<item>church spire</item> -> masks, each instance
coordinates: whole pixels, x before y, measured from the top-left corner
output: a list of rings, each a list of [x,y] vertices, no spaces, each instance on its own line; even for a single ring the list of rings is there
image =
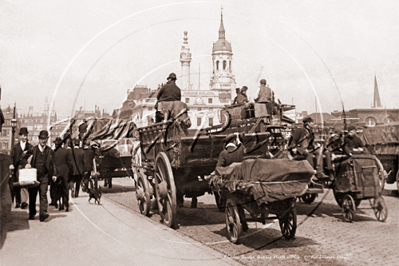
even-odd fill
[[[225,39],[225,31],[223,23],[223,7],[221,7],[221,20],[219,30],[219,39]]]
[[[374,93],[373,103],[373,107],[382,107],[379,93],[376,77],[376,74],[375,76]]]

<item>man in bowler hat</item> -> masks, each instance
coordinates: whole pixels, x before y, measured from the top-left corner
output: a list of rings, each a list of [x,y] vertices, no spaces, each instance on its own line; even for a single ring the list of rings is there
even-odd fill
[[[157,95],[157,102],[155,106],[156,111],[157,109],[156,118],[156,122],[160,122],[164,119],[168,119],[169,115],[164,113],[164,111],[171,111],[166,108],[166,110],[162,105],[159,105],[159,103],[166,102],[181,101],[181,92],[180,88],[176,85],[176,82],[177,78],[175,73],[170,73],[168,77],[167,78],[167,82],[159,91]]]
[[[157,98],[158,102],[167,101],[180,101],[181,99],[181,92],[180,88],[176,85],[176,82],[177,78],[175,73],[170,73],[170,74],[167,78],[167,83],[162,87],[158,93]]]
[[[24,168],[27,163],[27,159],[32,153],[32,145],[28,141],[28,131],[26,127],[22,127],[19,132],[19,142],[12,147],[11,153],[12,163],[9,168],[14,171],[13,180],[10,179],[10,181],[15,182],[19,182],[19,169]],[[16,209],[20,207],[23,209],[27,208],[28,204],[28,191],[26,188],[14,187],[10,186],[13,188],[11,190],[12,202],[15,196]]]
[[[38,192],[39,192],[40,203],[39,216],[40,221],[42,222],[50,216],[47,211],[48,205],[47,194],[48,186],[50,182],[50,179],[57,180],[57,169],[55,168],[53,160],[54,156],[53,150],[48,146],[47,147],[47,143],[49,136],[48,131],[42,130],[39,134],[39,144],[32,149],[33,156],[31,162],[32,168],[37,168],[37,179],[40,183],[38,187],[29,188],[29,219],[32,220],[35,218],[36,212],[36,200]]]

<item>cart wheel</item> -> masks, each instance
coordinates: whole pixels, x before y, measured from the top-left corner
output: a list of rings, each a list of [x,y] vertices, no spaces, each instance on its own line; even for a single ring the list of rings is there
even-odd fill
[[[383,198],[384,197],[378,197],[374,199],[372,208],[373,208],[375,215],[378,221],[383,222],[387,219],[388,214],[388,210],[385,202]]]
[[[354,212],[355,214],[356,208],[355,203],[353,197],[347,194],[343,197],[342,202],[342,210],[345,222],[352,222],[354,217]]]
[[[238,209],[235,202],[232,198],[228,198],[226,202],[225,215],[226,213],[226,226],[229,238],[229,239],[232,243],[236,244],[241,233],[242,228],[241,227],[241,223],[239,215]]]
[[[150,201],[149,185],[147,180],[139,173],[137,174],[136,193],[136,198],[138,203],[139,209],[141,214],[148,216],[150,209],[151,204]]]
[[[399,195],[399,169],[396,175],[396,185],[397,183],[398,197]]]
[[[308,204],[311,204],[316,199],[317,195],[316,193],[311,194],[307,193],[306,193],[302,195],[301,198],[303,201],[304,202]]]
[[[290,210],[283,216],[279,218],[279,222],[280,228],[284,238],[287,240],[294,238],[296,232],[297,224],[297,218],[296,209],[295,207]]]
[[[176,211],[177,207],[176,200],[176,189],[174,180],[173,173],[169,160],[167,156],[164,152],[160,152],[156,157],[155,166],[155,187],[156,195],[158,206],[159,213],[161,217],[163,223],[169,227],[175,228],[176,220]]]
[[[224,212],[225,211],[226,201],[226,196],[222,193],[221,193],[220,197],[218,192],[214,192],[216,203],[218,208],[220,212]]]
[[[334,186],[333,188],[333,194],[336,201],[340,208],[342,208],[342,204],[343,198],[345,195],[345,194],[337,192],[336,193]]]

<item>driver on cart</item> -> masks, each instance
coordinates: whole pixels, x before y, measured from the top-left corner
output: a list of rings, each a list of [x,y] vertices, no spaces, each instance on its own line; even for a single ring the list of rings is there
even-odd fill
[[[345,140],[345,152],[350,156],[352,156],[353,153],[368,153],[366,148],[364,144],[360,138],[356,135],[356,127],[352,125],[348,127],[348,135],[346,139]]]
[[[225,146],[224,150],[220,153],[216,167],[226,167],[236,162],[242,162],[244,159],[244,154],[246,153],[246,149],[244,145],[240,139],[239,133],[233,133],[226,136],[225,141]],[[242,225],[242,229],[244,232],[248,230],[248,227],[243,207],[238,209],[240,218]]]
[[[180,88],[176,85],[176,82],[177,78],[175,73],[170,73],[168,77],[167,78],[167,82],[159,91],[157,95],[157,102],[155,106],[155,109],[160,112],[164,111],[163,107],[159,106],[160,103],[165,102],[181,101],[181,92]],[[167,119],[169,118],[161,117],[159,118],[157,115],[156,120],[156,122],[161,122],[163,118]],[[165,114],[160,114],[161,116]]]
[[[292,152],[293,156],[296,160],[302,160],[306,159],[315,170],[316,168],[316,178],[328,178],[328,176],[324,174],[323,169],[322,160],[316,160],[320,163],[314,163],[314,155],[320,156],[317,151],[318,147],[314,145],[314,138],[313,129],[312,129],[314,125],[312,117],[306,117],[302,119],[304,125],[302,128],[298,128],[293,131],[290,142],[288,148]]]

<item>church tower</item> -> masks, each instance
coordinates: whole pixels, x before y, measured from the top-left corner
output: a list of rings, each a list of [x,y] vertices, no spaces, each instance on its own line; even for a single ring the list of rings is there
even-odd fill
[[[189,90],[191,89],[190,78],[190,68],[191,56],[190,49],[188,43],[187,31],[185,31],[184,34],[184,41],[182,46],[180,55],[181,69],[181,78],[180,76],[181,84],[181,89],[184,90]]]
[[[221,13],[221,20],[219,30],[219,37],[217,41],[213,45],[212,53],[213,69],[213,75],[210,81],[210,90],[216,90],[223,93],[230,93],[231,97],[229,98],[234,98],[235,94],[235,90],[236,84],[234,76],[232,73],[232,48],[230,43],[226,40],[225,35],[225,29],[223,23],[223,13]]]

